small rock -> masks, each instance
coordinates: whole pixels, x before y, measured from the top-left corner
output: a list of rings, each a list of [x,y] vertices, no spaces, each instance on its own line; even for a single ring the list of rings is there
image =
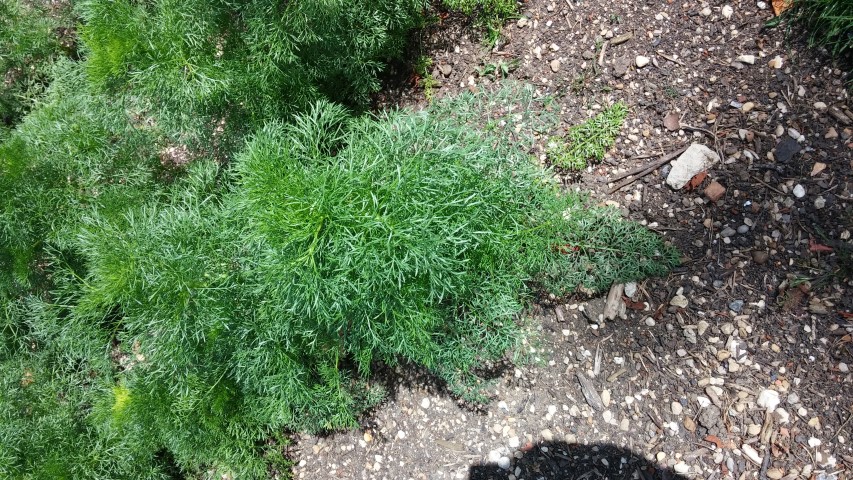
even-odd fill
[[[615,58],[613,66],[613,72],[614,76],[619,77],[626,75],[629,68],[631,64],[630,58],[625,56]]]
[[[701,15],[707,17],[711,15],[712,13],[712,11],[710,7],[704,7],[700,12]]]
[[[697,174],[708,169],[720,160],[719,155],[705,145],[694,143],[683,153],[675,160],[671,164],[672,167],[667,177],[666,182],[674,189],[679,190],[685,185]]]
[[[632,297],[636,294],[637,290],[637,283],[635,282],[627,282],[624,286],[624,292],[627,297]]]
[[[736,232],[737,231],[729,227],[725,227],[720,233],[721,238],[726,238],[734,236]]]
[[[501,468],[508,471],[511,465],[510,459],[506,456],[501,456],[496,463]]]
[[[822,196],[818,196],[814,201],[814,205],[816,209],[822,209],[825,207],[826,203],[826,199]]]
[[[810,176],[814,177],[824,171],[827,165],[825,163],[821,162],[816,162],[813,166]]]
[[[835,128],[834,127],[830,127],[827,131],[824,137],[826,139],[835,139],[839,136]]]
[[[745,102],[741,108],[743,112],[747,113],[751,111],[755,106],[754,102]]]
[[[713,181],[705,188],[704,192],[705,196],[712,202],[717,202],[725,193],[726,189],[719,182]]]
[[[438,67],[439,70],[444,77],[449,77],[452,72],[452,66],[447,64],[440,64]]]
[[[519,28],[523,28],[527,26],[528,24],[528,19],[525,17],[521,17],[517,22],[517,27]]]
[[[729,309],[737,313],[741,312],[744,306],[744,301],[742,300],[735,300],[729,303]]]
[[[686,474],[690,471],[690,467],[684,462],[680,461],[673,466],[673,470],[677,473],[682,475]]]
[[[798,184],[794,187],[793,191],[793,195],[797,198],[802,198],[806,195],[806,191],[804,187],[800,184]]]
[[[637,56],[635,60],[635,63],[638,68],[641,68],[649,64],[651,59],[649,57],[643,56]]]
[[[664,117],[663,122],[664,126],[670,131],[678,131],[680,128],[680,116],[675,112],[670,112]]]
[[[683,411],[683,407],[680,402],[674,401],[671,404],[671,410],[674,415],[681,415]]]
[[[821,440],[818,439],[814,437],[810,437],[808,441],[808,445],[813,448],[820,446],[822,444]]]
[[[747,431],[748,435],[752,436],[756,436],[761,432],[762,426],[757,424],[751,424],[747,427]]]
[[[647,317],[644,322],[646,326],[652,327],[655,326],[656,322],[655,321],[652,317]]]
[[[774,480],[780,480],[784,475],[784,471],[778,468],[773,467],[767,470],[766,474],[769,479]]]
[[[800,400],[799,395],[793,392],[788,395],[788,396],[786,400],[788,404],[792,405],[796,405]]]
[[[684,418],[683,424],[686,430],[690,431],[691,432],[695,432],[696,430],[696,425],[694,421],[688,416]]]
[[[771,414],[780,403],[780,397],[778,392],[770,389],[765,389],[760,393],[756,403],[760,407],[765,409]]]
[[[584,50],[582,53],[582,58],[586,60],[591,60],[595,58],[595,55],[593,51],[589,50]]]
[[[613,415],[611,411],[607,410],[603,412],[602,416],[605,423],[610,423],[613,419]]]
[[[556,73],[560,70],[561,64],[560,60],[556,59],[555,59],[550,62],[550,67],[552,71]]]
[[[783,60],[780,56],[776,56],[776,57],[772,59],[768,62],[768,66],[771,68],[776,69],[781,69],[783,65]]]
[[[689,304],[687,298],[680,294],[675,296],[669,301],[670,305],[675,306],[681,308],[687,308]]]
[[[752,252],[753,261],[757,264],[761,265],[767,262],[769,256],[768,252],[756,250]]]
[[[795,154],[799,152],[802,148],[796,140],[792,138],[786,137],[777,144],[774,150],[774,155],[777,161],[785,163],[791,160]]]
[[[739,62],[751,65],[755,63],[755,56],[753,55],[740,55],[735,59]]]
[[[724,18],[728,20],[732,17],[733,13],[733,8],[729,5],[725,5],[724,7],[723,5],[721,12]]]
[[[545,429],[540,432],[542,439],[548,442],[554,441],[553,440],[553,432],[549,429]]]
[[[818,101],[813,104],[814,108],[819,111],[823,111],[827,109],[828,108],[826,103]]]
[[[848,373],[849,371],[849,367],[846,363],[842,362],[841,361],[838,365],[838,368],[839,372],[844,373]]]
[[[789,127],[787,131],[789,136],[794,139],[797,140],[802,136],[800,132],[794,128],[793,127]]]
[[[619,425],[620,430],[626,432],[630,430],[630,422],[627,418],[623,418],[620,422],[620,427]]]
[[[749,231],[749,227],[746,225],[742,225],[737,228],[737,233],[741,234],[745,234]]]
[[[427,409],[429,408],[431,403],[429,398],[424,398],[421,402],[421,404],[420,404],[422,408]]]

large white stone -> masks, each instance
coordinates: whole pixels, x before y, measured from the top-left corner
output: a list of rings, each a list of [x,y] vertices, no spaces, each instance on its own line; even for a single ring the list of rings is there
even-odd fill
[[[718,162],[720,158],[718,154],[704,145],[700,144],[694,143],[683,153],[675,160],[671,163],[672,167],[666,181],[673,189],[679,190],[685,185],[697,174],[709,168]]]

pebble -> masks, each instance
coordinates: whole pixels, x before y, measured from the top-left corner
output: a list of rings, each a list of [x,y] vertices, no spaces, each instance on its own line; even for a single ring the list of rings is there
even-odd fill
[[[729,227],[725,227],[720,233],[721,238],[727,238],[732,236],[735,235],[736,232],[737,231]]]
[[[707,17],[711,15],[712,13],[712,11],[710,7],[704,7],[700,12],[701,15]]]
[[[726,322],[720,327],[723,334],[727,335],[731,335],[734,332],[735,328],[733,324],[728,322]]]
[[[849,372],[849,368],[847,364],[843,362],[840,362],[838,365],[838,370],[843,373],[847,373]]]
[[[669,301],[670,305],[675,306],[681,308],[687,308],[689,304],[687,298],[680,294],[675,296]]]
[[[821,440],[818,439],[814,437],[810,437],[808,441],[808,445],[813,448],[820,446],[822,444]]]
[[[635,60],[636,65],[639,69],[649,64],[651,59],[649,57],[645,56],[637,56]]]
[[[507,471],[510,467],[510,459],[506,456],[502,456],[497,460],[497,465],[501,468]]]
[[[824,136],[825,139],[837,139],[839,135],[834,127],[830,127],[827,132]]]
[[[754,424],[750,424],[747,428],[747,433],[751,436],[755,436],[759,434],[761,430],[761,425]]]
[[[815,200],[814,205],[816,209],[822,209],[825,207],[826,203],[826,199],[822,196],[818,196]]]
[[[742,300],[735,300],[729,303],[729,309],[737,313],[741,312],[744,306],[744,301]]]
[[[757,465],[761,465],[763,463],[763,459],[753,447],[747,444],[742,444],[741,449],[742,451],[748,459]]]
[[[528,23],[528,19],[525,17],[521,17],[517,22],[517,26],[518,28],[522,28],[526,27]]]
[[[743,112],[747,113],[754,109],[755,105],[753,102],[745,102],[741,108]]]
[[[609,407],[611,400],[611,394],[609,389],[604,389],[601,393],[601,397],[602,403],[605,407]]]
[[[800,400],[799,395],[793,392],[788,395],[787,399],[787,403],[791,405],[794,405],[800,402]]]
[[[681,461],[680,461],[674,465],[673,468],[674,471],[679,474],[686,474],[689,472],[690,468],[685,462]]]
[[[749,231],[749,227],[745,225],[742,225],[737,228],[737,233],[742,234],[744,234],[748,232]]]
[[[799,131],[792,127],[789,127],[787,131],[789,136],[797,141],[802,135]]]
[[[637,283],[635,282],[627,282],[624,287],[624,292],[627,297],[632,297],[636,294],[637,290]]]
[[[556,59],[550,62],[550,67],[552,71],[556,73],[560,70],[561,64],[560,60]]]
[[[753,55],[740,55],[735,59],[739,62],[749,64],[751,65],[755,63],[755,56]]]
[[[725,5],[724,7],[723,5],[721,12],[724,18],[729,19],[732,17],[733,13],[733,8],[729,5]]]
[[[427,409],[429,408],[431,403],[429,398],[424,398],[421,402],[421,404],[420,404],[422,408]]]
[[[683,411],[683,407],[680,402],[674,401],[671,404],[671,409],[673,414],[676,415],[681,415]]]
[[[549,442],[553,441],[553,432],[549,429],[545,429],[540,432],[542,439]]]
[[[765,389],[760,393],[756,403],[759,407],[763,408],[772,413],[773,410],[779,405],[780,401],[779,393],[773,390]]]
[[[623,418],[620,423],[620,427],[619,425],[620,430],[626,432],[630,430],[630,423],[628,419],[627,418]]]
[[[823,102],[815,102],[814,104],[814,108],[817,110],[826,110],[827,108],[827,104]]]
[[[773,480],[780,480],[784,475],[784,471],[778,468],[773,467],[775,468],[772,468],[768,469],[766,474],[769,479]]]
[[[781,69],[783,65],[784,61],[783,60],[780,56],[776,56],[768,62],[768,66],[771,68],[777,69]]]
[[[656,322],[655,321],[652,317],[647,317],[644,322],[646,326],[652,327],[655,326]]]
[[[761,265],[767,262],[769,256],[768,252],[756,250],[752,252],[753,261],[757,264]]]
[[[613,419],[613,415],[611,411],[609,410],[605,410],[602,415],[603,415],[603,419],[606,423],[610,423]]]
[[[793,188],[793,193],[796,198],[802,198],[806,195],[806,191],[804,187],[800,184],[798,184]]]

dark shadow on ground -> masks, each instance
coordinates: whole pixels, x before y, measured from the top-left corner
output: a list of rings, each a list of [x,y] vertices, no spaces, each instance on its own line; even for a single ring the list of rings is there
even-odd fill
[[[507,480],[511,473],[519,480],[634,480],[687,480],[687,477],[677,474],[670,469],[661,469],[653,462],[647,461],[641,454],[609,444],[597,444],[585,445],[560,442],[543,442],[533,445],[522,446],[522,458],[513,458],[509,470],[492,463],[474,465],[470,468],[468,480]]]

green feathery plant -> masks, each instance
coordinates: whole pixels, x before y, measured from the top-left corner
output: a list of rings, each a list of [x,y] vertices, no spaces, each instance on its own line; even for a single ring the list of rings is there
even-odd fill
[[[548,155],[552,163],[560,167],[572,170],[581,170],[586,167],[589,161],[597,162],[602,160],[606,151],[612,147],[627,114],[627,108],[624,103],[618,102],[595,116],[578,125],[571,127],[566,135],[567,139],[553,139],[548,146]]]
[[[853,67],[853,3],[849,2],[829,0],[797,0],[788,12],[795,23],[805,30],[810,46],[818,45],[826,48],[830,56],[840,62],[847,68]]]
[[[136,2],[129,0],[84,0],[78,8],[83,19],[82,34],[88,59],[87,66],[92,79],[114,91],[127,91],[139,94],[161,124],[210,143],[215,124],[225,130],[218,142],[227,142],[231,133],[241,135],[251,131],[268,119],[283,118],[303,110],[314,101],[324,98],[359,107],[366,105],[370,94],[379,89],[378,75],[387,60],[402,54],[408,32],[423,22],[426,3],[422,0],[385,0],[272,2],[268,0],[255,0],[240,3],[204,0]]]
[[[64,34],[74,24],[70,13],[61,7],[42,5],[37,2],[24,2],[20,0],[0,0],[0,84],[0,139],[7,134],[9,129],[15,126],[43,91],[50,77],[50,66],[56,59],[73,52],[73,37]]]
[[[560,292],[607,287],[611,282],[664,272],[674,256],[653,234],[607,210],[588,206],[584,197],[565,194],[504,136],[484,134],[470,127],[473,116],[438,115],[447,104],[422,112],[395,112],[376,118],[352,118],[340,107],[321,102],[288,124],[272,123],[251,137],[230,168],[199,159],[160,198],[121,207],[121,216],[100,208],[89,208],[61,249],[48,251],[46,272],[56,285],[38,315],[31,314],[5,328],[38,332],[46,337],[33,351],[52,348],[85,366],[93,386],[60,412],[69,424],[56,435],[87,433],[79,449],[99,462],[70,465],[48,456],[40,459],[78,479],[144,468],[148,479],[175,468],[189,475],[208,474],[263,478],[280,452],[266,441],[283,430],[321,430],[354,427],[359,413],[382,397],[368,382],[374,363],[411,362],[431,369],[462,397],[482,401],[482,381],[474,372],[482,363],[501,358],[522,336],[517,318],[526,296],[540,286]],[[42,416],[19,420],[4,441],[5,468],[29,471],[18,445],[28,444],[21,426]],[[7,357],[9,395],[23,395],[36,385],[19,379],[40,364],[34,360],[12,369],[22,360],[20,353]],[[3,406],[11,411],[42,401],[29,397]],[[123,456],[116,458],[104,447],[107,443]],[[54,381],[67,382],[67,374],[57,372]],[[477,105],[474,95],[460,102]]]

